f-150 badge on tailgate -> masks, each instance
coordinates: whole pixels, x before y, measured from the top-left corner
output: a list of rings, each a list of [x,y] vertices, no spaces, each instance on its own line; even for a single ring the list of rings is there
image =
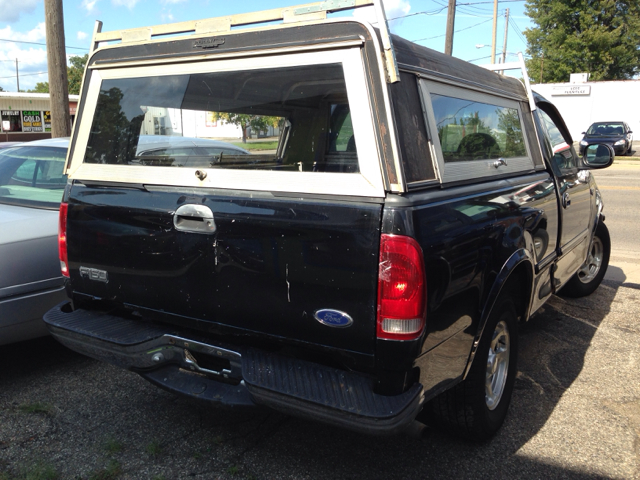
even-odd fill
[[[79,269],[81,276],[89,279],[106,283],[108,282],[108,275],[107,271],[93,268],[83,267],[81,266]]]
[[[314,318],[323,324],[332,327],[343,328],[351,326],[354,320],[346,313],[340,311],[329,309],[322,309],[318,310],[314,313]]]

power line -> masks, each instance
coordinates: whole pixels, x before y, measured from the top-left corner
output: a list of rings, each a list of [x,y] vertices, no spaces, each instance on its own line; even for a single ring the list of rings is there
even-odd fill
[[[457,3],[456,6],[474,5],[483,4],[492,4],[495,2],[491,1],[484,1],[482,2],[462,3]],[[499,0],[498,4],[502,3],[519,2],[521,3],[527,1],[525,0]]]
[[[420,15],[432,15],[437,14],[448,8],[448,5],[435,1],[434,3],[443,7],[443,8],[437,10],[416,12],[387,19],[389,21]],[[485,4],[493,4],[493,1],[483,1],[479,2],[456,3],[456,8],[460,7],[464,7]],[[527,0],[499,0],[499,3],[506,3],[517,2],[522,3]],[[471,15],[475,14],[471,12],[466,12],[462,10],[463,13],[467,13]]]
[[[427,11],[417,12],[410,14],[400,16],[388,19],[388,21],[391,21],[399,19],[406,18],[413,16],[422,15],[432,15],[437,14],[441,12],[445,9],[447,8],[446,4],[443,8],[431,11]]]
[[[487,10],[483,10],[478,7],[470,7],[465,6],[461,7],[456,7],[456,13],[459,12],[471,16],[478,18],[482,18],[488,15],[493,17],[493,9]],[[444,6],[448,7],[448,4],[438,0],[434,0],[435,3]],[[479,9],[481,12],[472,11],[473,8]]]
[[[481,60],[490,59],[491,57],[491,55],[483,57],[482,57],[466,61],[469,62],[469,63]]]
[[[489,59],[491,58],[490,54],[489,56],[486,56],[470,60],[468,60],[466,61],[470,63],[472,62],[476,62],[476,61]],[[517,53],[507,52],[505,53],[507,54],[505,55],[518,57],[518,55]],[[525,55],[523,54],[524,57],[530,58],[530,56],[529,55]]]
[[[527,45],[527,41],[524,35],[524,34],[512,18],[509,18],[509,23],[512,27],[522,42],[526,45]]]
[[[454,33],[458,33],[462,31],[470,29],[475,27],[493,20],[494,19],[490,18],[488,19],[468,27],[463,28],[458,30],[455,30]],[[437,38],[443,37],[447,34],[441,34],[443,35],[439,35],[431,37],[414,40],[411,41],[415,42],[419,42],[427,40],[429,40]]]
[[[7,42],[18,43],[35,45],[46,46],[46,43],[30,42],[24,41],[20,41],[8,39],[0,39],[0,41]],[[70,49],[84,50],[88,51],[91,49],[87,48],[69,46],[65,46],[65,48]]]
[[[20,73],[20,78],[24,77],[25,76],[32,76],[39,75],[48,74],[48,72],[39,72],[37,73],[30,73],[26,74]],[[0,79],[12,78],[16,78],[15,74],[14,76],[13,74],[12,76],[0,77]]]

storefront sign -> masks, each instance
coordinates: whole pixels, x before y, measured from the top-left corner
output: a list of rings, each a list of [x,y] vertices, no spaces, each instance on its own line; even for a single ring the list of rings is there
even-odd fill
[[[44,130],[46,132],[51,132],[51,112],[49,111],[45,111],[43,112]]]
[[[22,119],[23,117],[22,126],[22,132],[43,132],[43,126],[41,112],[39,111],[22,111]]]
[[[5,111],[1,111],[0,114],[2,121],[2,131],[7,132],[22,132],[22,119],[21,112],[16,110],[7,110]]]
[[[590,91],[591,87],[590,85],[569,85],[567,86],[553,87],[552,95],[590,95]]]

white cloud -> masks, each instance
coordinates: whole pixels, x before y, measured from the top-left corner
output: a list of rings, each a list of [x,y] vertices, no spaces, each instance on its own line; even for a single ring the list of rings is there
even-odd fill
[[[174,16],[170,10],[168,11],[163,11],[160,16],[163,23],[164,22],[165,23],[174,21]]]
[[[35,42],[39,42],[43,41],[46,37],[46,32],[45,23],[41,22],[33,29],[26,33],[18,32],[13,30],[11,26],[8,26],[0,30],[0,38],[9,39],[19,41]]]
[[[186,1],[187,0],[161,0],[161,3],[166,4],[173,4],[182,3]]]
[[[130,10],[132,10],[138,2],[140,0],[112,0],[112,4],[116,6],[124,6],[128,8]]]
[[[10,23],[18,21],[21,14],[31,13],[35,10],[36,6],[42,0],[0,0],[0,22],[6,22]]]
[[[403,16],[408,14],[411,9],[411,6],[408,0],[383,0],[384,7],[387,20]],[[356,9],[353,14],[356,18],[367,21],[373,24],[377,24],[377,20],[373,6]],[[401,21],[400,19],[390,23],[390,27],[398,25]]]
[[[93,11],[98,0],[82,0],[81,6],[86,9],[89,14]]]
[[[45,47],[37,48],[32,47],[26,48],[22,48],[17,44],[6,44],[10,46],[6,49],[0,51],[0,85],[6,91],[16,91],[16,67],[15,60],[18,59],[19,81],[21,90],[33,89],[37,82],[44,82],[48,81],[48,77],[47,73],[35,75],[35,73],[43,72],[47,72],[47,57]],[[7,29],[1,29],[0,34],[4,31]]]
[[[77,34],[77,39],[79,40],[83,40],[87,38],[87,33],[80,31],[78,31]]]

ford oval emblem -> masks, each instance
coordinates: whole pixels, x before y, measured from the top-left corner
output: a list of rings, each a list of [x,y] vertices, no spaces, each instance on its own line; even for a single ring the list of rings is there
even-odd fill
[[[319,309],[314,314],[315,319],[321,323],[328,326],[338,328],[343,328],[351,326],[353,322],[353,320],[347,313],[335,310],[329,309]]]

